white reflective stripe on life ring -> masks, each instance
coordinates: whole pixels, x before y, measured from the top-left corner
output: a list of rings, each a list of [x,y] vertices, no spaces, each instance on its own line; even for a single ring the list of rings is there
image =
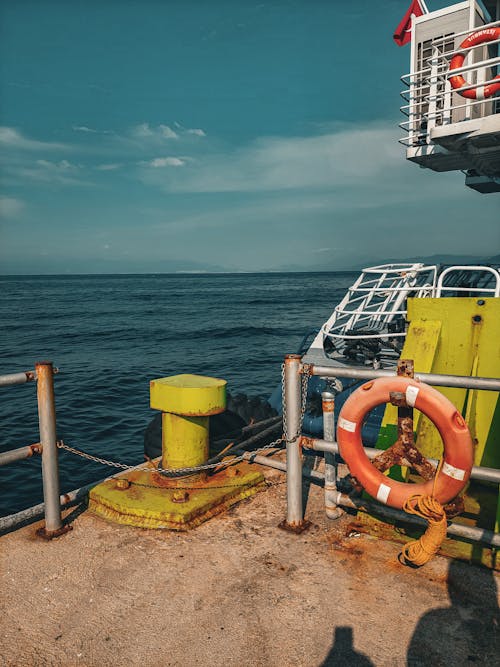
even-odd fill
[[[460,481],[465,478],[466,471],[462,469],[453,466],[445,461],[444,462],[442,468],[442,472],[448,476]]]

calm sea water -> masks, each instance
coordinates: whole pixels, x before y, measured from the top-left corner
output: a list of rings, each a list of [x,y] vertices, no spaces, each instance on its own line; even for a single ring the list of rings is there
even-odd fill
[[[60,370],[55,381],[58,438],[91,453],[131,464],[143,462],[143,432],[154,414],[149,407],[149,379],[181,373],[207,374],[228,379],[228,390],[267,397],[280,381],[280,365],[285,353],[296,352],[305,332],[321,325],[344,294],[356,274],[346,273],[286,274],[57,276],[0,277],[0,375],[34,368],[34,361],[50,359]],[[0,388],[0,452],[39,441],[35,384]],[[0,516],[42,501],[40,458],[35,458],[0,468]],[[106,476],[111,470],[62,451],[60,455],[61,491],[65,492]]]

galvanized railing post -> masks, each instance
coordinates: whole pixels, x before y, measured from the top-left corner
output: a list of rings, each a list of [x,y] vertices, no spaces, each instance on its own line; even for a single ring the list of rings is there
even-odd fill
[[[331,452],[324,452],[325,468],[325,506],[326,514],[329,519],[337,519],[343,514],[343,510],[336,505],[337,493],[336,483],[337,481],[337,472],[335,462],[335,455]],[[334,415],[334,395],[329,392],[322,392],[323,426],[324,440],[333,443],[335,440]]]
[[[284,433],[286,440],[287,468],[287,513],[286,520],[280,525],[284,528],[299,533],[305,526],[303,519],[302,484],[302,454],[300,444],[301,406],[301,377],[300,370],[301,356],[294,354],[285,355],[284,370],[284,399],[285,403],[283,407],[284,421]]]
[[[45,510],[45,526],[36,532],[41,536],[47,538],[55,537],[67,531],[68,527],[63,527],[60,504],[60,492],[57,443],[56,438],[56,420],[53,375],[53,362],[36,362],[38,411],[39,417],[40,441],[42,449],[42,468],[43,490]]]

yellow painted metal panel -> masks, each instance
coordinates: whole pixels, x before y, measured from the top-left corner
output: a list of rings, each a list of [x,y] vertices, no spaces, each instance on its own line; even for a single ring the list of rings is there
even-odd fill
[[[414,367],[415,372],[426,373],[431,372],[438,345],[441,328],[441,322],[438,320],[425,320],[416,318],[410,322],[401,357],[403,359],[413,359],[415,363]],[[382,423],[382,427],[392,424],[397,425],[397,407],[390,404],[386,406]],[[420,418],[420,413],[415,413],[415,428]]]
[[[226,381],[222,379],[188,374],[183,374],[174,376],[156,379],[150,381],[150,408],[188,416],[206,416],[220,413],[224,411],[226,406]]]
[[[494,298],[451,297],[435,299],[409,299],[408,304],[408,319],[440,320],[442,324],[438,350],[432,365],[432,372],[467,376],[472,374],[487,377],[500,377],[500,299]],[[474,464],[478,465],[484,457],[486,444],[499,394],[492,392],[481,391],[471,392],[458,388],[436,387],[464,414],[468,412],[470,429],[476,445]],[[442,451],[441,439],[436,429],[426,417],[422,417],[418,425],[417,438],[420,450],[427,456],[439,457]]]

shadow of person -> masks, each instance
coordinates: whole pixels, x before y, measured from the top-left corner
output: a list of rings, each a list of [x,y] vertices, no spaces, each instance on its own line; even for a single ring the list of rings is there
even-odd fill
[[[495,579],[495,574],[490,570],[476,568],[458,561],[450,561],[448,572],[448,590],[451,606],[435,609],[423,615],[418,622],[408,648],[407,657],[407,667],[438,667],[452,665],[456,666],[473,664],[482,665],[491,665],[498,664],[499,648],[499,628],[500,618]]]
[[[353,631],[351,626],[340,626],[335,628],[334,635],[334,642],[325,660],[319,667],[374,667],[374,663],[365,655],[355,650],[353,644]]]

